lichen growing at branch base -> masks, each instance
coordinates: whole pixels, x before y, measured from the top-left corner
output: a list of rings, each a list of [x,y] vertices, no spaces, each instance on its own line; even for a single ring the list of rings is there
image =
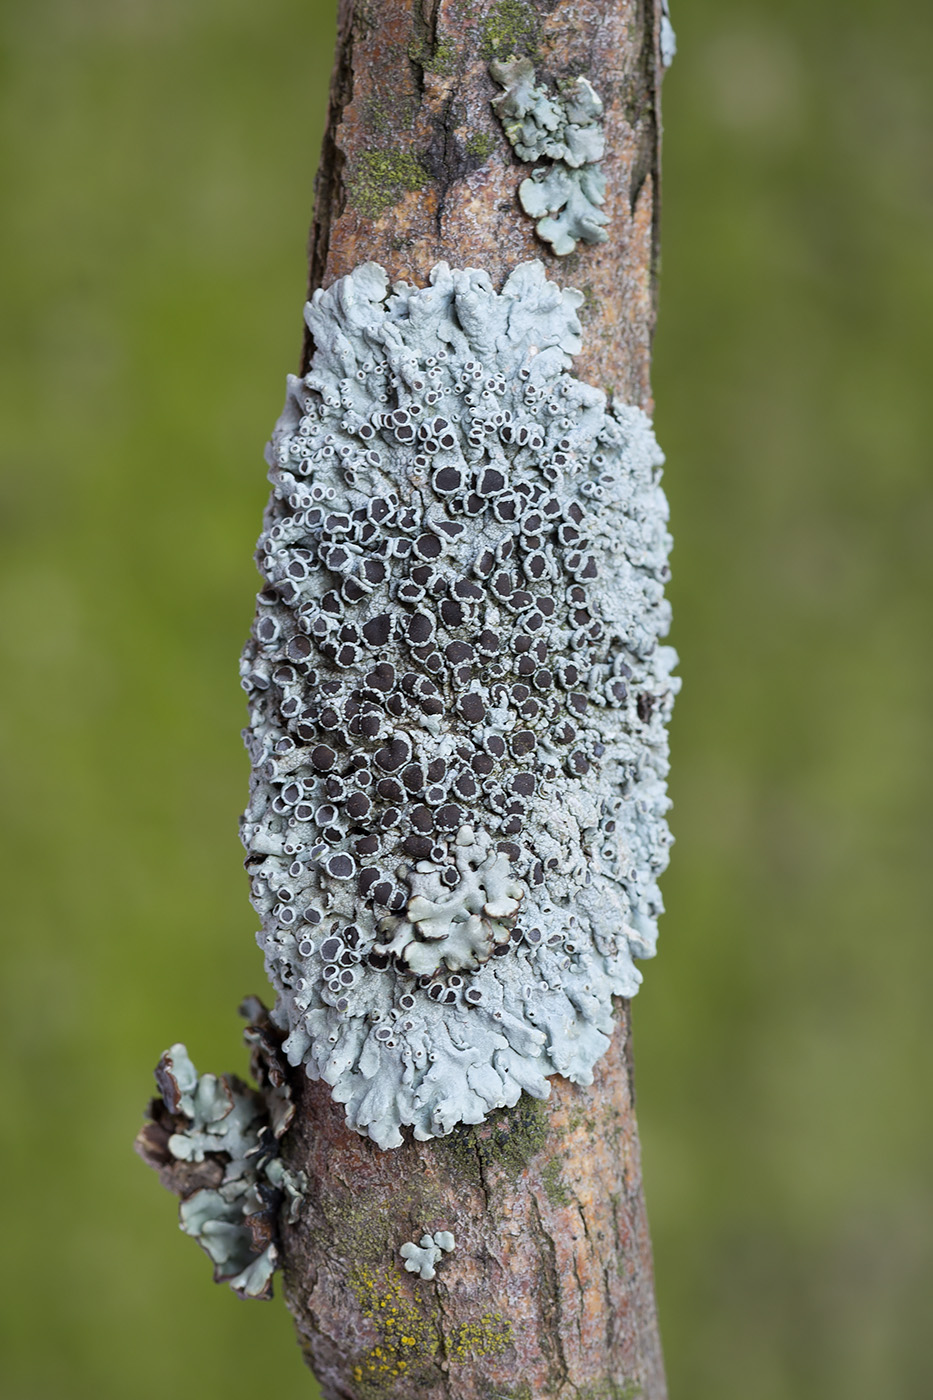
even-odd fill
[[[278,1140],[288,1128],[294,1110],[273,1059],[266,1058],[273,1044],[261,1003],[252,998],[245,1006],[256,1021],[247,1033],[260,1090],[254,1090],[233,1075],[198,1075],[183,1044],[173,1045],[161,1058],[154,1074],[162,1097],[151,1103],[148,1122],[137,1139],[137,1151],[182,1198],[179,1209],[180,1228],[197,1240],[214,1264],[214,1282],[225,1282],[243,1298],[271,1298],[273,1273],[278,1264],[277,1228],[280,1214],[292,1224],[297,1219],[307,1182],[303,1172],[291,1172],[278,1156]]]
[[[265,582],[241,670],[250,705],[251,798],[242,829],[268,973],[279,994],[274,1014],[290,1063],[330,1085],[351,1126],[384,1147],[400,1146],[405,1125],[422,1141],[547,1094],[552,1073],[586,1085],[612,1034],[612,997],[633,995],[641,979],[632,957],[652,956],[661,901],[656,879],[668,860],[665,723],[676,688],[673,651],[659,644],[668,626],[666,505],[659,485],[661,457],[646,417],[569,374],[571,354],[580,347],[579,293],[557,287],[538,262],[518,266],[498,293],[482,271],[435,267],[428,287],[390,286],[382,268],[368,263],[316,295],[305,313],[316,351],[307,375],[293,378],[268,454],[273,489],[257,556]]]

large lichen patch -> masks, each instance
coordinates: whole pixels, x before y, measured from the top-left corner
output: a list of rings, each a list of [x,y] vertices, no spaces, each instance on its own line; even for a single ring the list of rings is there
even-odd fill
[[[661,904],[656,878],[667,862],[665,722],[674,694],[663,591],[668,544],[658,450],[646,418],[568,373],[580,340],[580,294],[557,287],[536,262],[518,267],[498,293],[483,272],[436,267],[428,287],[390,286],[382,269],[369,263],[315,296],[306,313],[316,353],[306,376],[290,379],[287,402],[268,453],[273,490],[257,556],[264,584],[241,672],[250,703],[251,800],[242,829],[268,972],[279,994],[274,1014],[290,1062],[329,1084],[350,1125],[385,1147],[398,1146],[406,1124],[423,1141],[547,1093],[550,1074],[587,1084],[612,1031],[612,997],[633,995],[640,980],[632,956],[651,956]]]

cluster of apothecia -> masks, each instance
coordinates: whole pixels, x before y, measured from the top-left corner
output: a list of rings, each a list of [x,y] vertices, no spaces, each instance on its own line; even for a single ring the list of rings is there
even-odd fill
[[[580,342],[579,293],[558,288],[536,261],[517,267],[498,294],[483,271],[434,268],[427,288],[389,284],[381,267],[367,263],[314,297],[305,312],[316,350],[307,375],[293,378],[268,454],[272,491],[257,557],[265,581],[241,671],[252,714],[246,736],[254,773],[243,835],[263,950],[290,1061],[330,1084],[351,1125],[385,1147],[399,1146],[406,1124],[423,1140],[516,1102],[523,1090],[543,1098],[554,1072],[585,1084],[609,1042],[613,994],[632,995],[640,980],[631,957],[652,954],[661,904],[655,880],[668,861],[666,720],[674,691],[663,590],[669,545],[657,450],[648,419],[567,372]]]

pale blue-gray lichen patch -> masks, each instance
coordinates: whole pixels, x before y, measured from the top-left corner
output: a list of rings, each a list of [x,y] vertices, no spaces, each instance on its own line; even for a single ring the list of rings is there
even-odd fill
[[[607,404],[605,394],[568,373],[580,341],[579,294],[548,282],[540,262],[518,266],[498,294],[484,272],[436,267],[427,286],[389,285],[383,269],[368,263],[316,295],[305,312],[316,350],[307,375],[293,378],[268,454],[272,491],[257,557],[265,582],[241,671],[250,704],[251,799],[242,829],[267,968],[279,996],[274,1014],[290,1062],[329,1084],[350,1125],[385,1147],[398,1146],[407,1125],[419,1140],[447,1134],[529,1094],[544,1098],[554,1072],[586,1084],[612,1033],[612,996],[634,994],[640,980],[631,957],[652,955],[661,903],[656,881],[667,860],[665,722],[675,690],[663,592],[669,543],[657,445],[641,410]]]
[[[662,7],[659,44],[662,64],[665,68],[670,67],[676,54],[677,48],[676,35],[671,22],[669,7],[669,0],[662,0]]]
[[[514,58],[506,62],[494,61],[490,66],[491,76],[505,90],[492,101],[508,140],[520,159],[528,162],[545,161],[519,186],[519,200],[526,213],[536,220],[536,232],[560,257],[572,253],[578,240],[591,244],[606,242],[608,217],[602,210],[606,193],[605,178],[599,163],[605,152],[602,102],[588,81],[582,76],[561,85],[554,96],[537,83],[535,67],[528,58]]]
[[[143,1154],[154,1165],[160,1164],[154,1131],[161,1129],[161,1161],[194,1165],[209,1162],[214,1168],[213,1185],[202,1185],[183,1196],[179,1210],[180,1228],[197,1240],[213,1262],[215,1282],[225,1282],[243,1298],[271,1297],[271,1279],[278,1262],[277,1223],[281,1213],[288,1221],[296,1221],[306,1183],[303,1173],[290,1171],[278,1155],[277,1138],[287,1125],[280,1114],[271,1121],[266,1097],[230,1075],[198,1075],[183,1044],[176,1044],[161,1057],[155,1077],[163,1099],[153,1105],[154,1122],[148,1139],[143,1141]]]
[[[438,1231],[433,1234],[425,1233],[418,1244],[408,1242],[402,1245],[400,1251],[406,1271],[417,1273],[424,1280],[432,1280],[436,1275],[436,1266],[445,1253],[453,1252],[456,1240],[450,1231]]]

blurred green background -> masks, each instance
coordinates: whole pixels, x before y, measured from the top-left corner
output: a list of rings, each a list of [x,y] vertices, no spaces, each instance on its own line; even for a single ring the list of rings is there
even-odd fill
[[[930,1129],[930,637],[933,260],[933,12],[926,0],[682,0],[673,8],[681,49],[667,82],[664,265],[655,386],[676,539],[673,598],[685,686],[674,727],[675,848],[660,955],[635,1005],[640,1110],[663,1326],[673,1400],[927,1400],[933,1392],[933,1154]],[[4,958],[4,1252],[0,1386],[7,1400],[103,1400],[314,1395],[281,1305],[245,1305],[209,1283],[209,1261],[175,1230],[175,1205],[130,1151],[158,1052],[181,1036],[202,1068],[243,1068],[237,1000],[263,985],[235,827],[247,786],[236,663],[256,588],[250,557],[266,492],[261,451],[297,357],[311,186],[325,110],[334,25],[327,0],[7,0],[0,4],[2,549]]]

